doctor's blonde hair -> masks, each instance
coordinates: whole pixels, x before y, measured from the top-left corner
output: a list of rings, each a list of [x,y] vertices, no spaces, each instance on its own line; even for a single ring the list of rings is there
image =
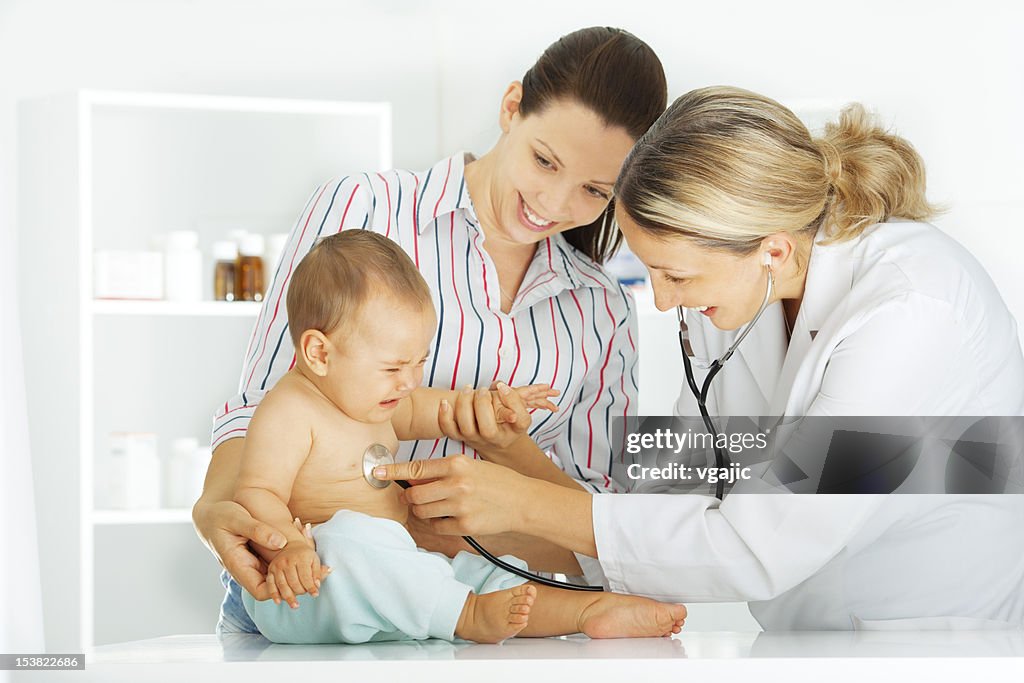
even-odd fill
[[[925,221],[937,212],[925,197],[925,171],[922,159],[907,141],[882,129],[859,103],[844,107],[838,121],[827,125],[822,138],[815,139],[795,114],[772,99],[738,88],[712,87],[695,90],[677,99],[634,146],[623,165],[615,190],[618,202],[639,226],[657,235],[684,235],[704,247],[723,249],[743,255],[756,251],[764,237],[776,232],[802,233],[812,238],[820,226],[824,226],[828,243],[853,239],[870,226],[893,217]]]

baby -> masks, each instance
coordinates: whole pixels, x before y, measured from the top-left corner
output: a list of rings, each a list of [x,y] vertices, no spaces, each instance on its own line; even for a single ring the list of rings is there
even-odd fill
[[[320,643],[436,638],[496,642],[515,635],[546,636],[582,632],[594,637],[644,637],[678,633],[686,615],[685,607],[633,596],[563,590],[535,584],[494,566],[477,555],[462,551],[453,559],[417,548],[405,525],[409,514],[396,485],[375,489],[363,479],[362,456],[368,446],[379,442],[395,453],[399,440],[443,438],[437,412],[455,393],[419,387],[437,322],[428,287],[408,255],[392,241],[369,231],[349,230],[321,240],[294,270],[287,296],[287,311],[296,357],[294,366],[263,399],[249,426],[234,499],[257,518],[276,527],[288,541],[283,549],[254,548],[269,565],[267,581],[274,600],[259,601],[243,593],[243,605],[263,635],[275,642]],[[495,421],[505,430],[515,430],[516,414],[503,401],[512,389],[501,384],[492,396]],[[528,406],[554,409],[547,386],[516,388]],[[308,524],[316,550],[301,529]],[[524,562],[506,555],[505,560],[525,568]],[[281,596],[293,609],[280,605]]]

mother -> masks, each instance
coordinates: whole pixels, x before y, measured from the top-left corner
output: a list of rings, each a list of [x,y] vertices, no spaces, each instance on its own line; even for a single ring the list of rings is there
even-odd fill
[[[924,197],[924,163],[907,141],[879,129],[859,106],[851,107],[816,140],[791,111],[765,97],[731,87],[692,91],[674,103],[629,154],[616,187],[617,220],[633,252],[648,265],[658,308],[686,307],[692,352],[706,361],[722,357],[770,296],[761,318],[722,373],[706,401],[711,415],[864,416],[1024,416],[1024,365],[1016,325],[986,272],[965,249],[924,221],[934,212]],[[728,495],[723,501],[703,495],[590,496],[519,476],[502,467],[460,459],[390,465],[386,476],[398,479],[439,478],[405,492],[415,514],[441,533],[523,532],[545,538],[579,554],[592,582],[605,579],[613,589],[676,601],[750,601],[751,612],[766,629],[852,629],[1019,628],[1024,625],[1024,495]],[[678,412],[693,416],[699,408],[684,389]]]
[[[549,47],[521,81],[507,87],[500,105],[501,136],[493,149],[479,159],[458,152],[422,173],[399,171],[359,174],[326,183],[315,191],[292,231],[249,344],[238,394],[227,401],[214,419],[214,453],[202,495],[192,511],[196,530],[233,577],[258,598],[262,567],[246,546],[248,539],[276,548],[273,529],[257,522],[231,499],[247,424],[263,395],[294,361],[282,301],[293,268],[319,237],[346,228],[371,229],[389,236],[405,248],[431,286],[440,323],[424,378],[427,385],[485,387],[498,380],[511,384],[548,383],[560,392],[559,411],[536,420],[528,434],[508,447],[491,424],[476,424],[471,394],[442,419],[449,434],[462,438],[404,444],[398,460],[468,453],[508,465],[522,473],[581,490],[617,489],[609,445],[611,417],[636,412],[636,319],[631,298],[600,266],[622,241],[612,224],[612,189],[628,150],[664,109],[668,95],[661,62],[645,43],[618,28],[587,28],[568,35]],[[572,571],[576,564],[570,554],[552,545],[498,540],[498,550]],[[229,591],[224,617],[239,594],[238,585],[224,577]],[[221,621],[221,629],[251,630],[251,625]]]

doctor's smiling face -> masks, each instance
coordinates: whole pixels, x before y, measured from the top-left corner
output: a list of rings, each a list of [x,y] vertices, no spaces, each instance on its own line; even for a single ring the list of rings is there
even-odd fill
[[[645,231],[621,208],[616,209],[616,220],[629,248],[649,270],[657,309],[667,311],[677,306],[694,309],[706,307],[702,312],[718,329],[735,330],[752,320],[764,300],[767,284],[767,276],[760,249],[744,257],[728,251],[705,248],[684,236],[657,236]],[[781,249],[771,249],[773,256],[786,254],[788,243]],[[778,299],[777,291],[772,300]]]

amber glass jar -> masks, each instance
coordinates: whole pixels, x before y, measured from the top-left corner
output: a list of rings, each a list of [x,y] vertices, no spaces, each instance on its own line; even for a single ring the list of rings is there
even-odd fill
[[[247,234],[242,237],[235,269],[235,299],[241,301],[262,301],[264,293],[264,271],[263,258],[265,243],[263,235],[255,234]]]
[[[238,254],[237,244],[232,241],[218,241],[213,244],[214,268],[214,299],[220,301],[233,301],[235,297],[235,273]]]

